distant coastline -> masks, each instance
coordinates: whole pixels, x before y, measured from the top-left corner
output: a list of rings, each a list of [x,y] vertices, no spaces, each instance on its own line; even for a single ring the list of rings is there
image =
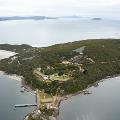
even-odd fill
[[[18,20],[45,20],[49,19],[47,20],[52,19],[82,19],[82,18],[90,20],[90,19],[95,20],[102,20],[102,18],[91,18],[87,17],[75,16],[63,16],[55,17],[41,16],[6,16],[4,17],[0,16],[0,21],[5,21]]]
[[[39,20],[52,19],[57,19],[57,17],[53,17],[39,16],[14,16],[6,17],[8,16],[4,17],[0,17],[0,21],[4,21],[13,20]]]
[[[98,21],[103,19],[101,18],[92,18],[92,20],[98,20]]]

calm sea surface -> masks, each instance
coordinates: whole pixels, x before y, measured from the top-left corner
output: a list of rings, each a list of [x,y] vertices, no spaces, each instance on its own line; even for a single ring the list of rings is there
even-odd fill
[[[67,100],[62,102],[60,108],[60,120],[120,120],[120,93],[119,95],[120,87],[120,77],[116,77],[116,78],[107,79],[103,82],[99,84],[99,86],[95,88],[96,87],[92,87],[88,90],[93,93],[89,95],[78,95],[71,98]]]
[[[8,76],[4,75],[0,75],[0,120],[23,120],[24,116],[25,116],[29,113],[33,111],[35,108],[36,107],[20,108],[15,108],[14,105],[19,104],[30,104],[35,103],[35,95],[31,93],[27,92],[23,93],[19,92],[23,89],[21,87],[21,83],[20,81],[8,78]]]
[[[31,20],[27,21],[1,21],[0,24],[0,43],[23,44],[21,43],[24,43],[29,44],[35,46],[47,46],[58,43],[62,43],[72,41],[80,40],[84,39],[101,38],[120,38],[120,21],[110,20],[97,20],[99,21],[92,20],[72,19],[60,19],[58,20],[45,20],[35,21]]]

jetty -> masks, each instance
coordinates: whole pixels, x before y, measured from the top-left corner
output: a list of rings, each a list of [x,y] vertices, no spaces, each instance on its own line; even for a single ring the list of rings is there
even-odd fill
[[[15,107],[26,107],[37,106],[37,104],[18,104],[20,105],[15,105]]]

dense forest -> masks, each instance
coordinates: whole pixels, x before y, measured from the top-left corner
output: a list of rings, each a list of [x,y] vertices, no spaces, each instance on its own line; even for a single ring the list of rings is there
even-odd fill
[[[63,95],[77,92],[86,88],[90,85],[108,76],[111,76],[120,74],[120,40],[118,39],[98,39],[96,40],[91,40],[79,41],[71,42],[63,44],[59,44],[47,47],[40,48],[38,47],[33,47],[28,45],[22,44],[24,45],[14,45],[2,44],[0,45],[0,49],[12,51],[17,53],[16,55],[12,56],[9,58],[4,59],[0,61],[0,70],[2,70],[9,74],[16,74],[24,77],[25,82],[33,88],[37,88],[46,92],[54,95],[58,89],[59,88],[58,94]],[[45,82],[38,79],[33,73],[33,71],[38,68],[41,68],[42,73],[46,75],[51,75],[57,72],[59,76],[60,76],[64,74],[71,76],[70,79],[63,82],[61,82],[58,80],[51,81],[49,84]],[[75,51],[77,49],[82,49],[80,48],[84,46],[84,50],[80,53]],[[79,65],[82,65],[84,71],[80,71]],[[67,61],[71,64],[63,64],[63,61]],[[60,92],[63,91],[65,92]]]

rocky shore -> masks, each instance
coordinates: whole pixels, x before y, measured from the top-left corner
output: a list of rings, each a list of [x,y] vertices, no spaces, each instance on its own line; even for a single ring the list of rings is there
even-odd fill
[[[62,96],[57,96],[57,101],[56,108],[53,109],[53,115],[49,117],[49,120],[59,120],[59,109],[61,102],[70,98],[77,95],[81,94],[88,95],[93,93],[89,92],[89,88],[93,86],[96,87],[100,85],[98,84],[106,80],[106,78],[110,78],[116,77],[120,75],[115,75],[113,76],[108,76],[104,79],[101,80],[96,82],[93,84],[89,85],[86,89],[73,94],[66,95],[61,97]],[[22,76],[12,75],[7,74],[3,71],[0,71],[0,75],[7,75],[9,78],[21,81],[22,86],[20,87],[24,88],[24,89],[23,93],[25,91],[30,92],[34,94],[36,94],[36,103],[38,104],[38,100],[37,96],[36,91],[33,90],[30,86],[26,85],[26,84],[23,77]],[[25,116],[24,120],[31,120],[28,118],[32,117],[37,119],[35,120],[40,120],[37,118],[41,118],[43,120],[47,120],[47,119],[43,117],[42,113],[39,109],[38,105],[37,107],[33,112],[28,114],[28,115]]]

